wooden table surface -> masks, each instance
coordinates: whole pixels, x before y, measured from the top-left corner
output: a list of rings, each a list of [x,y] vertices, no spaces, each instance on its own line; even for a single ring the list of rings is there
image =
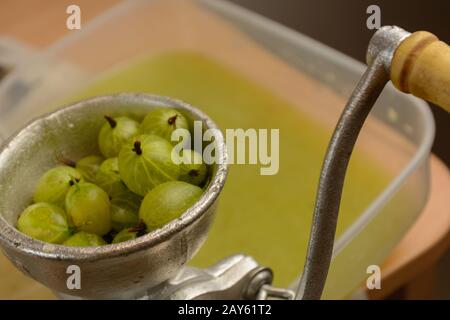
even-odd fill
[[[429,273],[427,273],[450,245],[450,171],[436,156],[430,155],[431,190],[428,202],[420,217],[415,224],[393,251],[382,267],[382,289],[367,292],[368,296],[375,299],[386,297],[414,280],[414,283],[429,282]],[[74,2],[65,0],[49,0],[37,1],[15,0],[2,0],[0,4],[0,36],[10,36],[37,48],[44,47],[72,31],[66,30],[65,21],[67,15],[65,11],[67,6]],[[3,289],[8,292],[0,292],[0,298],[49,298],[53,297],[49,290],[36,283],[31,286],[28,295],[15,295],[12,291],[25,280],[18,276],[18,271],[9,264],[0,261],[2,269],[13,277],[17,276],[17,281],[11,281],[11,285]],[[88,21],[106,9],[119,2],[118,0],[98,0],[94,1],[82,0],[75,1],[82,9],[82,23]],[[422,297],[412,294],[408,297]],[[4,273],[0,277],[5,277]]]

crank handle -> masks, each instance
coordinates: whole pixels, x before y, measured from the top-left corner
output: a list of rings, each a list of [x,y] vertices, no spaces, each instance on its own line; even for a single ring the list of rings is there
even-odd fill
[[[421,31],[410,33],[396,26],[386,26],[379,29],[374,35],[369,44],[367,55],[367,62],[369,66],[374,62],[376,58],[381,58],[391,81],[397,89],[405,93],[409,93],[440,106],[448,112],[450,112],[450,47],[445,43],[441,41],[433,34],[425,31]]]
[[[401,91],[407,93],[411,93],[416,96],[436,104],[440,106],[448,112],[450,112],[450,47],[445,43],[441,41],[434,35],[428,32],[423,31],[419,31],[412,34],[401,43],[394,54],[391,66],[390,77],[394,85]]]

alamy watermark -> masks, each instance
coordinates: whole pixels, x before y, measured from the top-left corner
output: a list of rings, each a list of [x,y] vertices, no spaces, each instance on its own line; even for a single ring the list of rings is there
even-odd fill
[[[78,5],[72,4],[73,5],[69,5],[66,9],[66,13],[69,15],[66,20],[66,26],[68,30],[80,30],[81,28],[81,9]]]
[[[77,265],[69,265],[66,270],[66,273],[69,274],[69,275],[66,281],[66,285],[69,290],[80,290],[81,288],[81,268]]]
[[[377,290],[381,289],[381,268],[377,265],[369,265],[366,270],[366,273],[371,275],[367,278],[366,283],[366,285],[367,289],[372,290],[378,289]]]
[[[173,131],[171,138],[172,142],[177,142],[172,151],[172,161],[177,164],[187,160],[182,155],[182,150],[189,149],[193,146],[193,149],[201,155],[204,163],[209,164],[241,164],[260,165],[260,175],[274,175],[278,173],[279,169],[279,129],[257,129],[251,128],[245,130],[241,128],[225,130],[225,140],[227,153],[227,157],[221,157],[218,151],[217,139],[221,134],[219,130],[210,128],[203,131],[203,121],[194,121],[193,137],[188,129],[177,129]]]
[[[379,29],[381,26],[381,10],[379,6],[377,5],[371,5],[367,7],[366,12],[369,16],[366,21],[366,25],[369,30]]]

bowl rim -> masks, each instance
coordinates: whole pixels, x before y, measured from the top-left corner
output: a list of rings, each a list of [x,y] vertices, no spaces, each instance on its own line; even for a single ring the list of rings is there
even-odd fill
[[[72,247],[44,242],[30,237],[22,233],[9,223],[0,214],[0,245],[5,246],[15,251],[28,256],[32,256],[61,261],[94,261],[116,257],[124,256],[153,247],[168,240],[187,228],[201,218],[216,201],[225,183],[228,171],[226,143],[222,132],[210,117],[195,107],[183,101],[165,96],[142,93],[125,92],[121,93],[97,96],[72,103],[64,106],[53,112],[45,114],[34,119],[29,122],[4,142],[0,149],[0,158],[10,147],[19,136],[26,131],[64,113],[106,103],[110,101],[118,102],[122,101],[126,104],[136,104],[174,108],[186,111],[202,122],[206,129],[214,129],[218,160],[212,175],[210,183],[203,193],[200,199],[177,219],[173,220],[161,228],[146,234],[133,240],[103,246],[83,247]]]

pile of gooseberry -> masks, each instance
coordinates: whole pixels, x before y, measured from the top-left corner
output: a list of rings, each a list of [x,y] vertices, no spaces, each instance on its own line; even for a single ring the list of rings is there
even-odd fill
[[[123,116],[115,117],[105,116],[105,122],[101,128],[98,138],[99,155],[89,155],[75,162],[60,156],[61,164],[45,172],[38,182],[34,192],[33,203],[20,214],[17,224],[18,230],[33,238],[50,243],[72,246],[98,246],[132,240],[144,234],[160,228],[169,222],[177,218],[199,199],[208,180],[208,169],[200,154],[193,150],[187,149],[182,150],[180,165],[174,163],[171,156],[173,144],[170,140],[173,131],[180,128],[189,130],[189,121],[176,109],[158,108],[149,112],[141,123],[131,117]]]

